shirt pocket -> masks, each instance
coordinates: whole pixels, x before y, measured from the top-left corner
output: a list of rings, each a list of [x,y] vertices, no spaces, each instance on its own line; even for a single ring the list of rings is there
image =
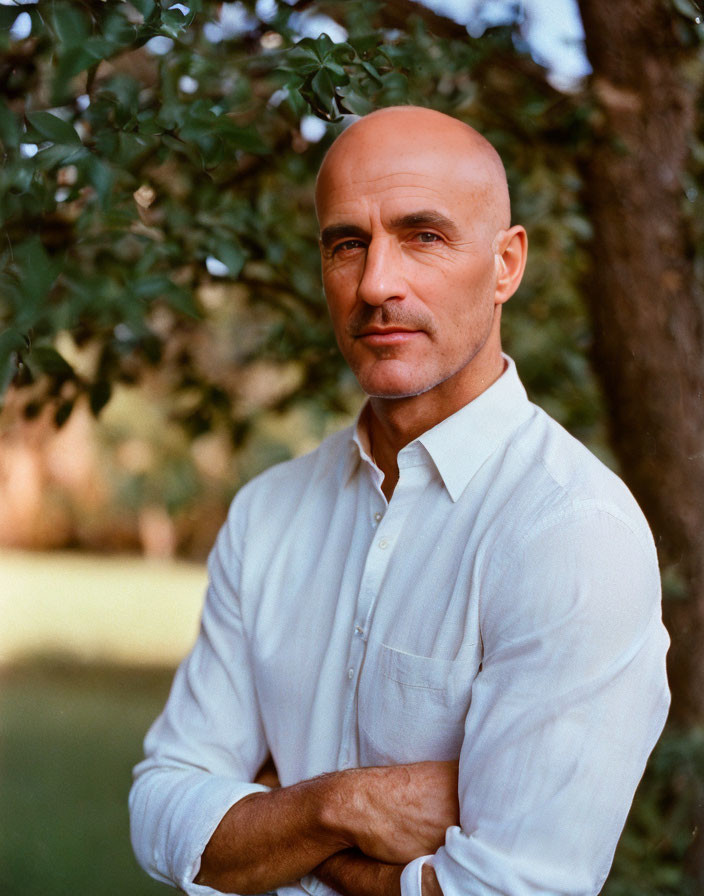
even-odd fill
[[[362,766],[395,764],[431,760],[458,759],[464,735],[464,725],[471,698],[472,685],[479,666],[478,648],[463,647],[462,658],[448,659],[420,656],[395,649],[383,644],[373,645],[370,641],[364,668],[361,675],[358,699],[360,762]]]

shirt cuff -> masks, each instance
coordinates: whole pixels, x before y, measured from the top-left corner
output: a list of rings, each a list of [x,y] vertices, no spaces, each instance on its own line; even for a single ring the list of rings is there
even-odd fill
[[[401,896],[422,896],[422,872],[423,866],[427,863],[433,866],[433,855],[428,855],[417,858],[408,864],[404,869],[402,873],[400,882],[401,886]]]
[[[339,894],[312,874],[308,874],[301,879],[300,884],[303,890],[310,896],[339,896]]]
[[[249,794],[267,791],[271,788],[259,784],[230,782],[217,778],[211,778],[204,787],[198,788],[201,799],[197,804],[193,794],[189,812],[187,806],[180,805],[180,827],[183,831],[189,818],[188,831],[189,835],[178,839],[179,846],[171,857],[172,869],[172,878],[188,896],[223,896],[220,892],[210,887],[193,883],[200,869],[201,856],[213,833],[224,816],[233,805]]]

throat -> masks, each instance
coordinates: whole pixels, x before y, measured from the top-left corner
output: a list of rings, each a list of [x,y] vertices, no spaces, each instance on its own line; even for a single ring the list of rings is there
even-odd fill
[[[374,464],[380,469],[384,476],[381,487],[383,493],[388,503],[390,501],[399,478],[397,459],[398,451],[393,448],[390,443],[385,440],[378,428],[374,426],[374,414],[368,409],[366,422],[369,441],[369,453]]]

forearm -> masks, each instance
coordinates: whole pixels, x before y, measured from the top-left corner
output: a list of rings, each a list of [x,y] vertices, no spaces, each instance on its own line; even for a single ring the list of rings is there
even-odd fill
[[[330,856],[348,846],[340,825],[333,822],[343,815],[338,801],[344,800],[345,772],[340,772],[264,793],[251,794],[231,807],[214,832],[201,857],[201,867],[195,881],[225,892],[258,893],[298,880]]]
[[[216,829],[201,858],[201,869],[195,881],[217,889],[245,894],[258,893],[297,880],[340,851],[352,847],[381,863],[402,866],[416,857],[435,851],[444,840],[445,829],[458,821],[457,790],[457,762],[427,762],[403,766],[353,769],[334,773],[266,793],[251,794],[232,806]]]
[[[400,881],[404,866],[385,863],[369,858],[357,850],[349,849],[333,855],[313,871],[316,877],[343,896],[400,896],[401,890]],[[422,870],[422,896],[443,896],[433,867],[426,863]]]
[[[356,849],[347,849],[330,857],[313,871],[316,877],[343,896],[400,896],[400,878],[404,866],[382,862],[369,858]]]

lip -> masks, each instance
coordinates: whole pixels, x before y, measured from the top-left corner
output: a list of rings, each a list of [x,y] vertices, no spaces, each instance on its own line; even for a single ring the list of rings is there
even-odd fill
[[[400,328],[369,328],[356,337],[371,345],[387,345],[402,344],[422,334],[422,330],[408,330]]]

